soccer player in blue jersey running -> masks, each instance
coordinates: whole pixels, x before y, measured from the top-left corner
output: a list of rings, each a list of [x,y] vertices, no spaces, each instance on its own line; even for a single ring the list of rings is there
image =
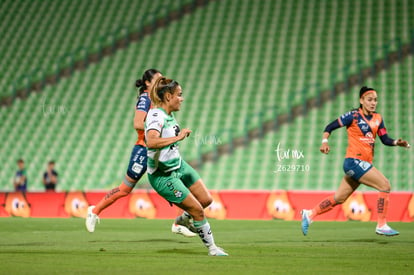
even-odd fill
[[[378,190],[377,210],[378,214],[377,224],[375,232],[379,235],[390,236],[394,236],[400,233],[388,226],[386,219],[389,201],[389,195],[391,188],[389,181],[380,171],[373,166],[375,139],[378,134],[382,143],[388,146],[398,146],[407,148],[411,147],[407,141],[400,139],[393,139],[388,136],[382,116],[376,112],[377,100],[377,92],[374,88],[363,87],[361,88],[359,95],[360,99],[360,108],[351,111],[343,115],[326,126],[323,136],[320,151],[325,154],[328,154],[330,150],[328,143],[328,139],[332,131],[342,127],[346,126],[348,134],[348,146],[343,167],[345,174],[340,185],[335,194],[329,196],[316,205],[312,210],[302,210],[302,231],[304,235],[307,235],[309,227],[315,217],[333,209],[337,205],[343,203],[358,187],[361,183],[367,186],[372,187]]]
[[[137,133],[138,138],[133,148],[125,177],[119,186],[109,191],[100,201],[95,207],[95,205],[89,206],[86,221],[86,227],[89,232],[94,232],[96,224],[99,220],[99,214],[105,209],[121,198],[130,194],[136,184],[146,171],[147,165],[147,150],[144,138],[144,122],[147,114],[151,106],[151,102],[148,94],[148,90],[155,81],[161,74],[157,69],[150,69],[145,71],[141,79],[137,80],[135,85],[139,90],[139,94],[135,110],[134,123],[134,127]]]

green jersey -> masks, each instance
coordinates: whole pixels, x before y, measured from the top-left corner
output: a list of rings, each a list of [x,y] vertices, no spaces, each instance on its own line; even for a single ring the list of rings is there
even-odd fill
[[[155,149],[148,148],[147,154],[148,158],[147,167],[147,173],[152,174],[157,170],[161,172],[169,172],[181,168],[181,155],[180,157],[178,141],[163,148]],[[148,113],[145,122],[145,134],[147,139],[148,130],[155,130],[159,132],[161,138],[165,138],[179,136],[180,128],[173,114],[169,115],[161,108],[153,108]]]

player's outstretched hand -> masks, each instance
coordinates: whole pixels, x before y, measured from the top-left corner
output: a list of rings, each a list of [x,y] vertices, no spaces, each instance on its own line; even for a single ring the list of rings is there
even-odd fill
[[[182,129],[178,135],[180,141],[181,140],[182,140],[189,136],[192,131],[190,129],[186,128]]]
[[[396,144],[395,142],[396,145],[401,147],[410,148],[410,143],[409,145],[408,141],[402,140],[400,137],[397,141],[396,139]]]
[[[320,152],[326,154],[328,154],[330,150],[329,144],[326,142],[322,143],[322,144],[320,148]]]

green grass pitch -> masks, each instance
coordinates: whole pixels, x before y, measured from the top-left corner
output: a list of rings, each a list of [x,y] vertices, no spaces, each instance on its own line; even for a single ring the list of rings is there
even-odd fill
[[[188,238],[170,233],[171,220],[121,219],[103,219],[93,234],[87,232],[82,219],[70,219],[0,218],[0,274],[257,274],[414,274],[414,223],[391,223],[402,235],[394,237],[377,236],[374,232],[375,224],[359,222],[314,222],[307,237],[302,236],[299,222],[274,221],[256,221],[210,220],[216,243],[229,253],[230,257],[210,257],[198,237]]]

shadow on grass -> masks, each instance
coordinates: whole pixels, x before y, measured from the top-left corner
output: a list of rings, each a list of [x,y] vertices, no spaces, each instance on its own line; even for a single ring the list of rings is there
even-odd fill
[[[0,244],[0,248],[2,246],[6,247],[7,246],[11,247],[16,246],[25,246],[23,247],[32,246],[50,246],[54,244],[43,242],[28,242],[26,243],[12,243],[4,244]]]
[[[368,243],[387,244],[392,243],[399,242],[398,237],[384,237],[386,236],[375,239],[376,238],[358,239],[349,239],[345,240],[343,239],[337,239],[317,240],[304,240],[304,242],[321,243],[353,243],[351,242],[360,243]],[[405,240],[402,242],[407,243],[413,243],[414,245],[414,241],[409,241]]]
[[[188,243],[188,241],[180,241],[169,239],[145,239],[141,240],[97,240],[87,241],[90,243]]]
[[[203,250],[202,246],[199,251],[195,252],[194,250],[186,249],[179,249],[173,248],[175,249],[170,249],[158,250],[157,253],[162,254],[172,254],[189,255],[203,255],[203,256],[207,255],[207,251],[203,251]]]

